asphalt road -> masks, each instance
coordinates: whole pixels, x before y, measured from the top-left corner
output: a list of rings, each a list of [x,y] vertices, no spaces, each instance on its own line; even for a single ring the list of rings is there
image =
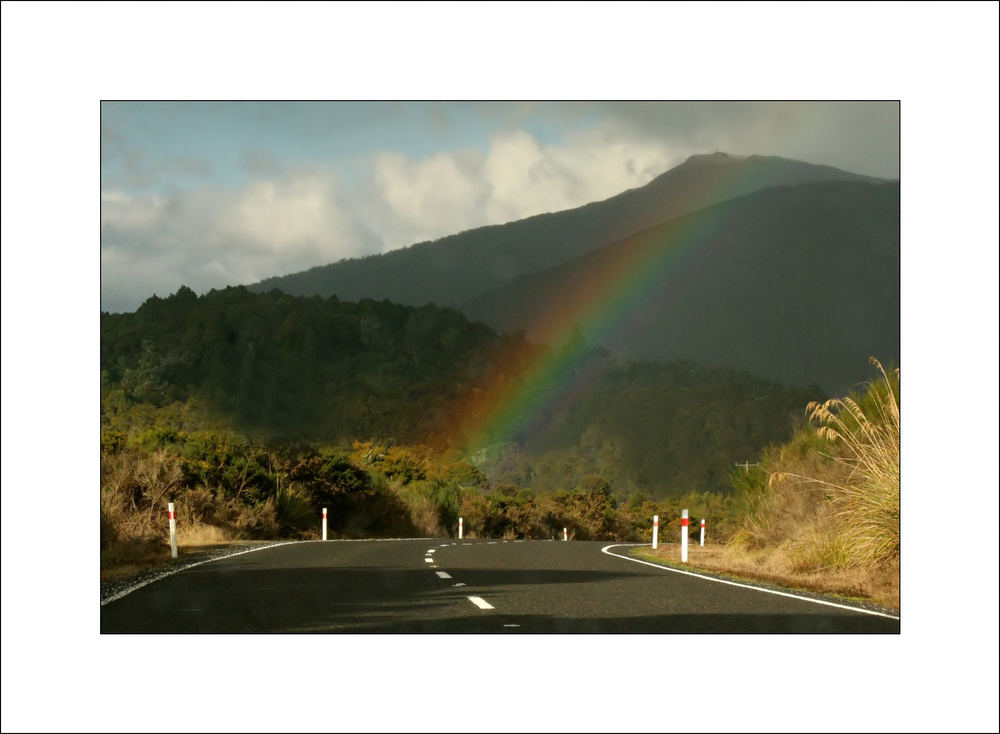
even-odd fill
[[[608,542],[514,541],[461,541],[421,540],[304,542],[273,547],[196,566],[146,586],[101,607],[101,633],[881,633],[899,633],[898,620],[673,573],[602,553]]]

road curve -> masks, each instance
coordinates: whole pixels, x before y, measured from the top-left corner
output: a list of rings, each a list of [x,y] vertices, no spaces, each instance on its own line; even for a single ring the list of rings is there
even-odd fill
[[[193,567],[146,586],[101,607],[101,633],[830,633],[899,633],[899,620],[669,572],[600,552],[607,542],[420,540],[304,542],[275,546]]]

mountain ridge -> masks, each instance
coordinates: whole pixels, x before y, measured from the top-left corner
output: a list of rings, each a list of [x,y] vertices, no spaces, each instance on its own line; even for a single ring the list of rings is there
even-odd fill
[[[770,186],[826,180],[883,181],[831,167],[774,156],[747,156],[741,159],[722,152],[693,156],[645,184],[604,199],[560,212],[544,213],[502,224],[486,225],[385,253],[336,262],[281,276],[271,277],[246,286],[255,293],[277,288],[291,295],[335,295],[346,300],[370,298],[410,305],[434,304],[455,306],[524,275],[551,267],[647,228],[697,209]]]

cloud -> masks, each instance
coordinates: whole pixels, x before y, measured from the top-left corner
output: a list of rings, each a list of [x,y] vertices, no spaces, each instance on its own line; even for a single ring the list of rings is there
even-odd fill
[[[154,293],[163,297],[185,284],[199,292],[235,284],[249,284],[268,276],[292,272],[348,256],[362,255],[372,247],[342,204],[332,172],[301,168],[271,179],[254,179],[241,189],[203,188],[162,195],[132,194],[120,189],[104,189],[101,199],[101,250],[102,310],[132,310]]]
[[[625,138],[605,129],[593,128],[571,137],[563,145],[543,144],[521,128],[493,136],[485,152],[473,150],[441,153],[414,160],[396,152],[381,152],[374,159],[374,192],[383,224],[368,223],[381,235],[384,250],[423,240],[433,239],[477,226],[503,223],[546,212],[558,211],[600,200],[645,183],[664,171],[676,157],[665,144],[646,138]]]
[[[245,171],[255,176],[273,176],[279,174],[282,169],[273,153],[267,149],[257,148],[243,150],[240,159],[240,164]]]
[[[172,294],[183,283],[198,292],[233,284],[246,284],[347,258],[385,251],[479,227],[580,206],[644,184],[684,158],[686,153],[654,137],[625,130],[622,125],[602,124],[581,128],[558,143],[545,142],[523,129],[506,129],[490,138],[484,149],[469,148],[414,157],[386,149],[370,157],[371,173],[345,190],[332,170],[311,165],[281,169],[275,157],[265,151],[246,151],[240,162],[255,176],[239,188],[205,186],[169,190],[159,194],[130,192],[126,186],[106,185],[102,192],[101,233],[102,269],[102,309],[134,310],[147,296]]]
[[[716,149],[735,154],[779,155],[813,163],[828,164],[857,173],[892,178],[899,176],[899,106],[898,102],[780,101],[752,102],[619,102],[585,103],[578,110],[601,116],[627,133],[658,139],[669,145],[695,152],[709,152]]]

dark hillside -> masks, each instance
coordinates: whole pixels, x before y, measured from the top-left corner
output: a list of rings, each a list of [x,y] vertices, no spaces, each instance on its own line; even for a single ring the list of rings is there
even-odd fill
[[[545,271],[529,275],[461,305],[464,313],[501,330],[527,329],[529,338],[544,340],[549,336],[539,329],[548,313],[598,282],[609,284],[602,297],[610,300],[615,291],[631,299],[612,324],[614,329],[594,332],[605,312],[598,300],[581,310],[580,325],[587,339],[626,358],[663,361],[685,359],[704,365],[741,369],[791,386],[817,383],[834,395],[867,378],[869,356],[898,365],[900,316],[899,185],[833,182],[766,189],[668,222]]]
[[[670,219],[728,199],[773,186],[818,181],[871,181],[876,180],[836,169],[772,156],[737,157],[719,153],[692,157],[646,185],[576,209],[539,215],[501,225],[487,226],[375,256],[337,262],[288,275],[269,278],[247,287],[258,293],[275,288],[292,295],[338,296],[341,300],[384,299],[411,305],[437,304],[450,305],[461,304],[527,274],[538,272]]]

